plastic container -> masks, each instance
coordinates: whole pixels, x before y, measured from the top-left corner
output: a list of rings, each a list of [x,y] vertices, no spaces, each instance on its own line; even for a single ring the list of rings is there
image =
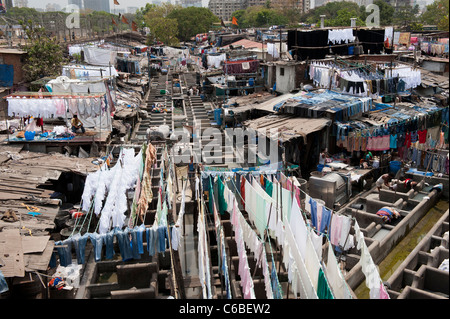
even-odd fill
[[[354,55],[354,46],[349,46],[348,49],[348,55]]]
[[[389,166],[390,172],[394,174],[396,174],[401,167],[401,162],[399,161],[390,161]]]
[[[222,125],[222,109],[218,108],[220,109],[215,109],[214,112],[214,118],[215,122],[219,125]]]
[[[31,141],[29,140],[34,140],[36,133],[35,131],[25,131],[24,136],[26,140]]]

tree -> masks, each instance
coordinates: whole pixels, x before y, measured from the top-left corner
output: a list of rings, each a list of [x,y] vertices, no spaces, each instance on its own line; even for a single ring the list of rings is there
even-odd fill
[[[362,12],[361,8],[356,3],[352,2],[344,1],[339,2],[328,2],[326,5],[318,7],[312,10],[305,14],[301,17],[301,21],[311,24],[320,24],[320,16],[325,14],[325,21],[330,21],[330,23],[335,23],[332,21],[338,19],[338,11],[343,10],[352,13],[352,18],[358,18],[362,16]],[[340,20],[347,15],[343,12],[341,12]],[[350,26],[350,22],[348,22],[347,26]]]
[[[177,8],[171,11],[167,16],[167,18],[174,19],[178,22],[178,38],[182,41],[188,41],[194,36],[199,33],[205,33],[209,31],[214,22],[221,22],[209,9],[196,7],[191,6],[186,8]]]
[[[25,78],[29,83],[43,77],[50,76],[56,76],[60,74],[62,66],[66,61],[64,57],[62,47],[56,42],[55,38],[48,37],[45,33],[45,29],[41,27],[33,25],[32,20],[20,21],[20,22],[27,35],[30,40],[30,44],[26,45],[25,48],[27,52],[27,57],[23,69]]]
[[[413,23],[418,21],[419,6],[417,5],[413,7],[409,5],[403,5],[405,6],[398,7],[395,12],[393,16],[393,24],[395,25],[402,26],[402,27],[410,29]]]
[[[383,0],[377,0],[372,3],[376,5],[377,5],[379,9],[380,19],[380,25],[383,26],[391,26],[392,24],[394,12],[395,11],[394,7],[390,5],[390,4]],[[365,6],[361,6],[361,14],[360,18],[365,21],[370,12],[366,12]]]
[[[178,7],[173,5],[169,3],[164,3],[161,5],[153,5],[149,6],[145,13],[144,18],[145,25],[150,28],[150,33],[148,41],[148,44],[150,44],[155,40],[160,41],[168,45],[178,45],[179,41],[177,37],[178,29],[178,23],[176,19],[167,18],[171,11]]]
[[[337,12],[337,16],[331,19],[325,20],[324,22],[325,26],[329,27],[332,26],[341,27],[350,26],[351,24],[351,18],[353,18],[357,17],[356,24],[358,26],[364,26],[365,22],[358,17],[358,14],[355,9],[351,10],[342,9]]]
[[[150,23],[151,36],[153,36],[155,40],[163,42],[165,45],[174,46],[179,46],[179,40],[177,37],[178,28],[178,24],[176,19],[163,18],[153,18],[151,25]]]
[[[238,21],[240,29],[241,28],[256,27],[260,27],[274,25],[286,25],[289,21],[286,16],[282,14],[281,10],[270,8],[265,7],[267,6],[251,6],[244,10],[239,10],[233,13],[232,17],[233,15]]]
[[[431,4],[426,6],[426,10],[420,17],[420,21],[426,24],[433,25],[437,25],[439,30],[448,31],[449,29],[449,0],[437,0]]]

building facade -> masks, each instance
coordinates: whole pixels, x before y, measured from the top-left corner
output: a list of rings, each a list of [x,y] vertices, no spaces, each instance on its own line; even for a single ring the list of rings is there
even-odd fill
[[[180,4],[183,8],[192,7],[202,7],[202,0],[181,0],[180,3]]]
[[[216,16],[220,18],[224,21],[231,21],[233,13],[238,10],[245,10],[248,6],[248,0],[210,0],[208,6],[208,7]]]
[[[83,0],[68,0],[68,5],[74,5],[78,6],[81,9],[83,9]]]
[[[89,9],[95,11],[104,11],[109,13],[110,11],[110,4],[109,0],[84,0],[84,9]]]

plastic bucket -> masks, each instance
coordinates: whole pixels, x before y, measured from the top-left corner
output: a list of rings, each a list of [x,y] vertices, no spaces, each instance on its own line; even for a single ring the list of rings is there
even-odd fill
[[[349,46],[348,49],[348,55],[354,55],[354,46]]]
[[[401,162],[399,161],[390,161],[389,166],[390,172],[394,174],[396,174],[399,170],[401,167]]]
[[[24,136],[26,140],[34,140],[35,136],[36,132],[35,134],[35,131],[25,131]]]

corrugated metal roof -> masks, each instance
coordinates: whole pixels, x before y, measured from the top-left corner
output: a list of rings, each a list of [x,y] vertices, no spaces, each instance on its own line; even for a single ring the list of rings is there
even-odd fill
[[[301,136],[305,139],[308,134],[321,130],[325,127],[331,125],[332,120],[323,118],[304,118],[282,115],[268,115],[257,119],[245,121],[243,125],[249,128],[253,129],[269,136],[272,129],[276,129],[279,136],[278,140],[285,141]]]
[[[267,47],[266,44],[261,43],[245,39],[241,39],[241,40],[234,42],[231,44],[229,45],[236,46],[242,46],[247,49],[248,48],[261,48],[261,47],[265,48]],[[228,45],[226,46],[224,46],[224,48],[228,48],[230,46]]]

